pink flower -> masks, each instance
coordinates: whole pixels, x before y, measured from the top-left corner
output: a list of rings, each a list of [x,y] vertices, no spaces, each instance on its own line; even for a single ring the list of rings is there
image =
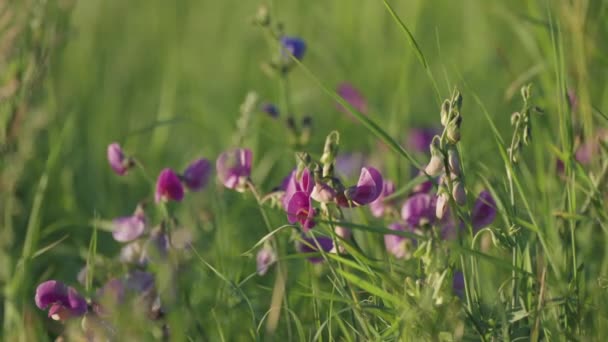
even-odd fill
[[[182,201],[184,194],[184,190],[180,180],[176,173],[172,170],[168,168],[164,168],[161,172],[158,177],[156,185],[155,201],[158,203],[162,201],[166,201],[170,200],[177,201]]]
[[[251,173],[252,159],[252,151],[248,149],[235,148],[237,149],[230,150],[223,153],[219,156],[216,162],[216,166],[218,177],[225,187],[239,191],[244,191],[246,182]]]

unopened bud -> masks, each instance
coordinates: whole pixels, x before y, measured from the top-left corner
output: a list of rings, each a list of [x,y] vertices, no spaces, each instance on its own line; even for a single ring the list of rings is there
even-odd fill
[[[461,181],[455,181],[453,184],[452,193],[453,191],[453,197],[456,203],[461,206],[465,204],[466,202],[466,195],[465,191],[464,186]]]
[[[337,131],[333,131],[326,137],[323,154],[320,160],[324,165],[331,164],[334,162],[336,155],[338,151],[339,141],[339,134]]]
[[[461,173],[460,163],[458,153],[455,149],[452,149],[448,150],[448,161],[451,173],[456,175],[460,175]]]
[[[511,125],[513,126],[519,121],[520,117],[520,113],[518,112],[514,112],[511,116]]]
[[[442,126],[446,126],[449,121],[450,107],[450,102],[447,100],[445,100],[442,105],[441,108],[441,122]]]
[[[266,26],[270,25],[270,16],[268,8],[266,5],[260,5],[257,10],[257,12],[254,18],[254,23],[258,25],[266,27]]]
[[[462,117],[458,112],[455,117],[448,123],[447,130],[447,137],[449,141],[451,144],[455,144],[459,142],[461,138],[460,130],[460,126],[462,121]]]
[[[431,176],[437,176],[443,172],[444,170],[443,156],[437,145],[439,140],[438,137],[435,137],[432,142],[430,146],[431,154],[431,158],[425,169],[425,173]]]
[[[531,98],[531,84],[530,84],[523,86],[521,89],[521,94],[525,102],[526,101]]]
[[[448,207],[449,199],[448,194],[444,191],[443,191],[438,195],[436,203],[436,216],[440,221],[444,217],[447,211]]]
[[[456,93],[453,98],[453,102],[456,108],[457,108],[459,112],[462,106],[463,98],[460,92],[456,91]]]

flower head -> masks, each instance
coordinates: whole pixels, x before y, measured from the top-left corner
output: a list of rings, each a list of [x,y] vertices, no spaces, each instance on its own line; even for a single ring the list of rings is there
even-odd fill
[[[283,49],[283,53],[288,53],[296,58],[296,59],[301,60],[303,57],[306,50],[306,44],[301,38],[295,37],[283,36],[280,40]]]
[[[363,167],[357,185],[349,188],[345,192],[347,198],[357,205],[363,205],[368,204],[376,200],[380,195],[383,189],[383,180],[382,176],[378,170],[372,167]]]
[[[266,274],[271,265],[275,263],[277,259],[276,253],[274,251],[270,246],[265,246],[258,251],[256,258],[257,271],[258,275],[262,276]]]
[[[136,239],[143,234],[146,227],[146,219],[143,211],[139,206],[135,212],[132,216],[123,217],[115,219],[113,223],[114,228],[112,233],[115,240],[121,242],[127,242],[132,241]]]
[[[132,165],[132,160],[125,155],[121,147],[118,143],[113,143],[108,146],[107,151],[107,155],[108,161],[111,167],[115,172],[116,174],[120,175],[124,175]]]
[[[296,245],[296,249],[301,253],[314,253],[319,252],[319,246],[322,251],[328,253],[333,249],[333,240],[328,237],[319,236],[310,238],[302,236],[302,241],[298,241]],[[308,260],[312,263],[318,263],[324,260],[322,257],[309,257]]]
[[[434,196],[424,193],[417,193],[408,198],[403,205],[401,213],[402,219],[406,221],[411,227],[418,227],[428,223],[433,223],[436,216],[436,201]]]
[[[182,201],[184,194],[184,190],[180,180],[176,173],[172,170],[168,168],[164,168],[161,172],[158,177],[156,185],[155,201],[158,203],[162,201],[166,201],[170,200],[177,201]]]
[[[218,158],[216,162],[216,166],[218,177],[224,186],[230,189],[234,189],[238,191],[245,191],[245,184],[251,173],[252,157],[252,152],[248,149],[236,148],[222,153]]]
[[[328,203],[334,200],[336,195],[336,191],[326,183],[320,183],[315,184],[311,193],[311,198],[318,202],[323,203]]]
[[[55,320],[64,320],[73,317],[83,316],[87,310],[87,303],[85,299],[77,293],[75,289],[55,280],[50,280],[40,284],[36,289],[35,302],[38,307],[43,310],[50,306],[48,316]]]
[[[207,183],[212,170],[211,163],[206,159],[202,158],[194,161],[187,167],[182,176],[182,179],[187,188],[191,191],[198,191],[205,187]]]
[[[496,216],[497,209],[496,208],[496,204],[491,194],[487,190],[483,190],[478,196],[474,204],[472,211],[472,224],[475,231],[487,226],[493,222]]]
[[[394,183],[390,181],[383,181],[383,187],[382,191],[379,196],[376,200],[370,203],[370,209],[373,216],[377,217],[381,217],[391,204],[385,202],[385,197],[387,197],[394,193],[395,189]]]
[[[415,243],[415,241],[402,236],[396,235],[388,234],[384,236],[384,239],[386,250],[397,258],[400,259],[406,258],[410,256],[412,251],[412,247]],[[396,231],[403,231],[412,230],[409,226],[399,223],[393,223],[388,226],[389,229]]]
[[[337,94],[341,97],[359,112],[366,114],[368,110],[368,107],[366,99],[363,96],[352,84],[345,82],[338,84],[337,90]],[[347,112],[345,108],[341,105],[337,104],[337,109],[343,112]]]
[[[288,221],[292,224],[299,222],[305,232],[311,228],[315,226],[314,218],[315,212],[314,208],[312,206],[312,201],[309,195],[302,191],[297,191],[288,199],[286,212],[287,210]]]
[[[297,177],[297,170],[293,170],[290,175],[286,182],[284,181],[283,183],[285,187],[285,193],[283,197],[283,206],[286,211],[287,209],[289,200],[290,200],[294,193],[300,191],[306,193],[309,197],[312,193],[314,188],[314,180],[309,170],[305,168],[302,173],[299,179]]]

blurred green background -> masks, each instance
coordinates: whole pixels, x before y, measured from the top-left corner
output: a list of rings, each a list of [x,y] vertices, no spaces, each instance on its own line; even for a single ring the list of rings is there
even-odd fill
[[[240,105],[249,91],[256,91],[262,100],[279,103],[279,83],[259,67],[273,55],[261,30],[250,23],[260,3],[256,1],[67,0],[23,1],[0,0],[0,61],[2,140],[0,191],[0,286],[4,289],[0,309],[6,341],[42,341],[49,324],[34,306],[33,295],[36,284],[50,278],[72,283],[86,259],[93,218],[109,219],[131,213],[137,202],[153,193],[150,185],[137,173],[118,178],[107,165],[106,146],[116,140],[143,163],[153,178],[164,166],[180,170],[196,157],[213,159],[233,144]],[[578,95],[580,112],[572,121],[583,137],[591,136],[595,128],[592,107],[608,110],[608,44],[608,1],[526,1],[469,0],[459,1],[391,1],[393,6],[415,37],[430,67],[423,68],[410,44],[380,0],[289,1],[270,1],[273,18],[283,22],[286,34],[302,37],[309,47],[302,62],[325,84],[332,88],[346,80],[363,92],[371,108],[369,116],[403,144],[411,127],[438,125],[440,102],[457,86],[464,95],[463,154],[470,174],[482,173],[493,182],[503,185],[493,174],[504,171],[482,109],[486,109],[505,140],[510,138],[509,118],[521,105],[519,86],[532,81],[537,102],[547,113],[535,119],[539,128],[527,183],[534,206],[549,212],[548,194],[560,192],[560,182],[542,182],[543,175],[554,166],[554,147],[560,147],[557,113],[566,108],[565,89],[574,89]],[[253,258],[240,256],[266,233],[254,202],[213,184],[203,192],[191,195],[174,209],[182,224],[194,230],[200,255],[228,278],[237,281],[256,271]],[[364,127],[336,110],[335,103],[298,67],[290,76],[294,115],[313,117],[312,139],[306,150],[320,154],[326,134],[337,128],[341,133],[341,150],[386,156],[389,176],[402,185],[411,178],[407,162],[380,149],[376,140]],[[195,316],[187,316],[184,325],[199,325],[206,340],[248,340],[251,328],[249,315],[226,283],[198,264],[188,278],[189,294]],[[255,112],[242,144],[254,150],[254,179],[266,192],[278,184],[293,166],[294,156],[282,123]],[[250,282],[245,290],[260,316],[267,310],[274,279],[267,277]],[[107,232],[99,232],[98,253],[115,256],[120,247]],[[292,307],[307,322],[306,298],[293,299]],[[276,228],[285,222],[283,213],[273,213],[271,219]],[[295,260],[290,274],[306,272],[306,266]],[[36,252],[62,238],[61,243],[33,258]],[[289,287],[303,289],[296,275],[289,279]],[[429,74],[436,80],[438,95]]]

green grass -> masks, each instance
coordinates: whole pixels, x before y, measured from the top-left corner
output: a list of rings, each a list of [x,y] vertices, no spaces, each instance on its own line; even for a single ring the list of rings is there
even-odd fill
[[[167,211],[194,234],[193,252],[179,252],[151,266],[167,313],[161,322],[132,317],[128,309],[114,317],[117,334],[137,341],[161,337],[163,322],[168,324],[172,340],[328,340],[600,340],[608,334],[606,233],[606,145],[598,148],[588,166],[579,164],[574,157],[581,139],[589,141],[605,126],[608,109],[608,2],[600,0],[548,1],[380,1],[268,1],[272,19],[283,21],[285,33],[304,38],[309,49],[290,74],[287,85],[261,68],[279,49],[262,28],[250,24],[260,3],[248,1],[49,0],[45,2],[0,0],[0,313],[2,341],[48,341],[65,331],[79,331],[80,320],[61,326],[34,305],[35,286],[48,279],[62,280],[90,298],[107,279],[123,274],[126,268],[113,261],[121,247],[100,223],[132,212],[141,199],[153,200],[153,180],[164,166],[180,170],[196,157],[214,158],[237,143],[252,149],[254,156],[252,179],[261,195],[270,192],[295,165],[294,151],[304,151],[319,159],[327,134],[336,129],[340,134],[340,152],[362,152],[396,184],[400,201],[417,182],[410,169],[428,163],[428,156],[405,148],[409,128],[439,125],[441,101],[458,88],[464,97],[462,135],[459,147],[470,202],[460,212],[466,216],[478,191],[489,188],[498,204],[498,216],[491,226],[475,237],[465,234],[459,241],[445,242],[427,234],[418,237],[420,248],[410,260],[397,260],[385,252],[383,237],[391,220],[372,218],[367,208],[353,210],[342,223],[353,231],[355,242],[346,243],[346,255],[322,254],[326,262],[314,266],[293,249],[297,228],[288,228],[284,211],[259,204],[252,193],[236,193],[213,181],[203,192],[188,194],[182,203],[169,203]],[[290,108],[297,121],[309,114],[313,121],[309,143],[294,147],[282,122],[254,111],[240,128],[241,106],[250,90],[262,100]],[[512,140],[511,114],[523,108],[519,88],[532,83],[531,104],[543,108],[544,114],[531,113],[532,141],[522,149],[519,163],[511,163],[507,149]],[[352,83],[368,98],[369,114],[338,112],[334,87],[344,80]],[[117,140],[146,167],[119,178],[107,165],[106,146]],[[263,277],[255,275],[256,244],[267,235],[277,249],[280,262]],[[451,277],[455,268],[465,272],[467,295],[461,299],[451,294]],[[94,265],[86,286],[77,284],[76,275],[84,265]],[[334,220],[324,220],[313,231],[333,236]],[[567,105],[566,90],[575,90],[579,101],[575,112]],[[161,222],[165,213],[148,206],[151,222]],[[564,173],[557,174],[555,164],[558,157],[564,161]]]

